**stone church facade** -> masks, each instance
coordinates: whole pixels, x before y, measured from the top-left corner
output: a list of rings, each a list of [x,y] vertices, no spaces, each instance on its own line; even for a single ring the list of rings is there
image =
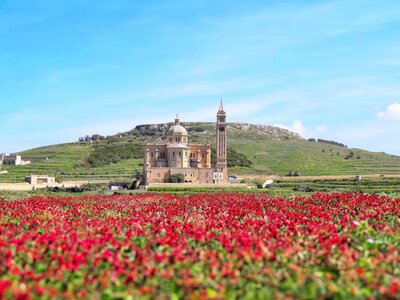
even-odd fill
[[[180,123],[178,116],[176,117],[174,125],[170,127],[166,135],[166,140],[162,142],[145,144],[144,163],[144,178],[146,186],[152,183],[164,183],[169,182],[170,176],[174,174],[183,174],[185,182],[201,184],[215,184],[227,182],[227,150],[226,113],[221,100],[220,108],[217,113],[216,134],[216,166],[211,166],[211,155],[210,144],[200,144],[190,143],[188,132]]]

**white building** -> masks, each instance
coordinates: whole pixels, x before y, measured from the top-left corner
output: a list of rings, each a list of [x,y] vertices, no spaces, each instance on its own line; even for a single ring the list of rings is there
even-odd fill
[[[5,165],[23,165],[30,164],[30,160],[26,161],[22,160],[22,159],[21,155],[11,155],[7,153],[2,153],[1,156],[1,162],[0,164]]]

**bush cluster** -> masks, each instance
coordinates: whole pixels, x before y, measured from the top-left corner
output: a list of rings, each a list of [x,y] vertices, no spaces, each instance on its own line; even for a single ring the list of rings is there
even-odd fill
[[[79,187],[75,186],[76,187],[46,187],[47,191],[52,192],[54,192],[59,193],[57,192],[64,193],[80,193],[92,191],[98,191],[102,186],[103,185],[95,184],[85,184]]]
[[[171,174],[169,180],[170,183],[183,183],[184,181],[184,175],[181,173],[177,173],[175,174]]]
[[[245,155],[244,154],[239,152],[236,149],[229,147],[227,149],[227,163],[228,167],[236,167],[234,166],[243,167],[249,167],[252,165],[252,161]],[[212,164],[215,165],[216,163],[216,153],[214,148],[211,149],[211,154]]]
[[[143,156],[143,146],[139,144],[128,144],[118,145],[112,144],[110,145],[103,145],[95,146],[94,151],[90,154],[86,160],[92,167],[97,167],[105,165],[112,163],[116,163],[120,161],[125,159],[142,158]]]
[[[302,175],[300,172],[296,171],[289,171],[286,175],[286,176],[293,177],[297,177]]]
[[[193,126],[195,127],[190,127],[186,130],[189,132],[200,132],[198,133],[203,132],[205,131],[205,129],[199,126]]]
[[[324,143],[338,146],[342,147],[347,148],[347,145],[331,140],[319,139],[321,138],[317,139],[313,138],[309,138],[308,140],[309,142],[313,142]]]

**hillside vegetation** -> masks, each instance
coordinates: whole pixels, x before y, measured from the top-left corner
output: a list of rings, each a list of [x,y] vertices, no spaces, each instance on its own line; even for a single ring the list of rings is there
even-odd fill
[[[279,175],[284,176],[291,172],[307,176],[312,175],[400,174],[400,157],[383,153],[378,153],[357,149],[353,149],[325,142],[308,141],[289,131],[275,127],[246,124],[229,124],[228,129],[228,153],[229,173],[241,175]],[[7,170],[8,174],[0,174],[0,182],[23,182],[26,175],[35,174],[44,174],[55,175],[57,180],[123,180],[130,179],[135,172],[143,168],[143,147],[145,140],[154,141],[162,139],[169,125],[165,124],[138,126],[131,131],[101,138],[97,134],[95,141],[86,141],[42,147],[20,152],[24,160],[41,158],[28,165],[20,166],[2,166],[2,170]],[[215,128],[213,123],[183,123],[189,133],[190,141],[198,143],[210,142],[213,148],[215,144]]]

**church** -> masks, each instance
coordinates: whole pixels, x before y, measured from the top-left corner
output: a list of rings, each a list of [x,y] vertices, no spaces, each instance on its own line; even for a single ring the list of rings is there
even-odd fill
[[[202,184],[218,184],[227,182],[227,144],[226,111],[225,113],[222,100],[217,114],[216,131],[216,166],[211,166],[211,154],[210,143],[202,144],[190,143],[188,132],[180,123],[178,116],[176,117],[175,122],[169,129],[166,135],[166,140],[158,143],[145,143],[144,164],[144,178],[146,186],[152,183],[165,183],[170,182],[171,175],[178,174],[182,174],[184,178],[184,182]]]

